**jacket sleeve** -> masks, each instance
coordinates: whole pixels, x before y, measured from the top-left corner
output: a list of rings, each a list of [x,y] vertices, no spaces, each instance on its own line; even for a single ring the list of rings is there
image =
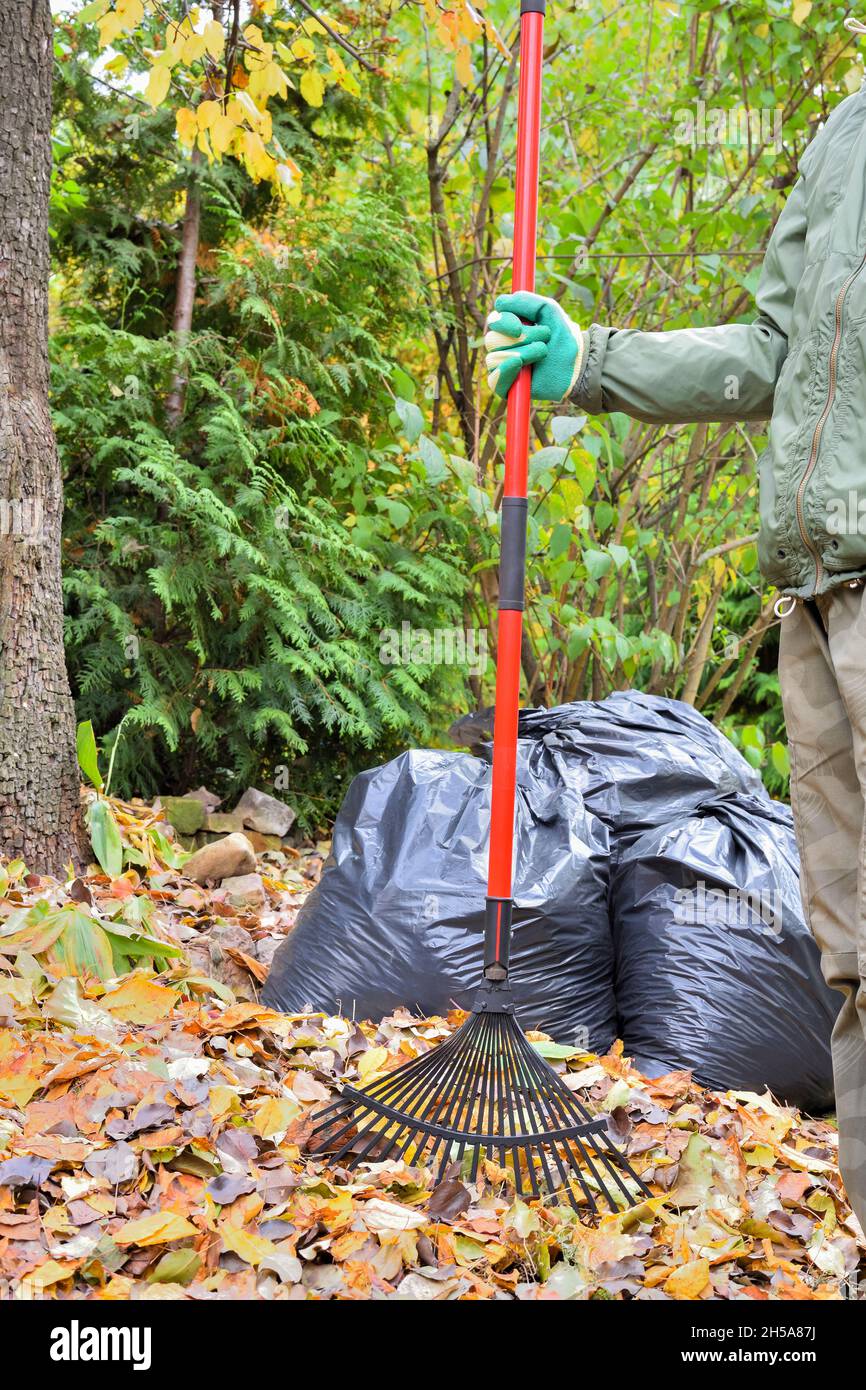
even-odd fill
[[[767,419],[771,414],[776,381],[787,353],[794,297],[803,272],[806,226],[804,181],[801,175],[792,190],[774,229],[766,254],[756,298],[758,317],[751,323],[654,332],[615,328],[594,324],[588,329],[587,362],[570,399],[590,415],[617,410],[647,422],[681,423],[703,421]]]

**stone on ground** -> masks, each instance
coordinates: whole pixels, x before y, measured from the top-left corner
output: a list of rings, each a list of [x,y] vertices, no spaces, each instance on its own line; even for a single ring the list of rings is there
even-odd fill
[[[256,866],[255,851],[246,836],[240,833],[234,833],[204,846],[193,854],[183,867],[183,875],[199,883],[220,882],[227,878],[254,873]]]

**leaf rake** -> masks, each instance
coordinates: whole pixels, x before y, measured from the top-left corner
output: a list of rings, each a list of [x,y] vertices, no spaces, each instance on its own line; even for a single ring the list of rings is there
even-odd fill
[[[515,1019],[508,982],[491,982],[480,987],[471,1016],[447,1041],[361,1089],[345,1084],[339,1098],[318,1114],[308,1147],[351,1169],[365,1162],[404,1159],[437,1167],[436,1182],[441,1181],[450,1163],[468,1161],[468,1180],[474,1181],[485,1158],[509,1172],[518,1197],[565,1196],[578,1213],[599,1214],[599,1197],[614,1211],[652,1195],[613,1143],[606,1117],[594,1118],[529,1042]]]
[[[338,1099],[318,1113],[307,1148],[349,1168],[390,1158],[437,1164],[439,1181],[452,1161],[469,1158],[469,1180],[474,1180],[484,1159],[493,1160],[510,1172],[518,1196],[565,1195],[577,1212],[599,1213],[599,1197],[614,1211],[651,1195],[614,1143],[606,1118],[594,1117],[529,1042],[516,1021],[508,975],[512,921],[512,869],[527,516],[527,474],[531,401],[531,370],[524,367],[510,390],[507,408],[505,472],[501,517],[498,632],[490,839],[483,978],[469,1019],[446,1042],[361,1088],[345,1084]],[[545,0],[521,0],[520,48],[513,290],[534,289]]]

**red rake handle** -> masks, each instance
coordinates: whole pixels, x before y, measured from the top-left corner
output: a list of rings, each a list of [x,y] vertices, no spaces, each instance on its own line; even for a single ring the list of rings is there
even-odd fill
[[[499,981],[507,977],[511,932],[516,766],[525,576],[527,509],[527,481],[531,401],[531,367],[522,369],[510,391],[507,404],[505,470],[501,517],[498,632],[485,957],[485,976]],[[543,40],[545,0],[521,0],[514,244],[512,290],[534,290],[535,279]]]

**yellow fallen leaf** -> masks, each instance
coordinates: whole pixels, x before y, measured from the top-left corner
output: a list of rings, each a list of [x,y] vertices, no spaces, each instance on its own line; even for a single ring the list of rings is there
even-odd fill
[[[383,1231],[406,1231],[420,1228],[427,1224],[430,1218],[423,1212],[414,1211],[400,1204],[375,1197],[360,1207],[358,1213],[369,1230],[379,1233]]]
[[[771,1169],[775,1166],[776,1158],[775,1152],[771,1146],[766,1144],[757,1144],[748,1150],[744,1150],[743,1155],[746,1165]]]
[[[806,1153],[785,1144],[779,1144],[778,1149],[779,1154],[790,1167],[816,1173],[833,1173],[836,1169],[836,1165],[832,1162]]]
[[[265,1258],[278,1253],[274,1242],[231,1225],[227,1224],[220,1228],[220,1234],[225,1246],[247,1263],[255,1267]]]
[[[69,1262],[60,1262],[50,1259],[42,1265],[30,1272],[22,1281],[22,1294],[32,1297],[51,1285],[61,1282],[72,1277],[78,1267],[77,1263]]]
[[[674,1270],[665,1282],[664,1288],[671,1298],[681,1300],[696,1300],[710,1284],[710,1271],[709,1262],[704,1259],[689,1262]]]
[[[361,1080],[365,1080],[381,1069],[387,1061],[389,1055],[387,1049],[383,1047],[372,1047],[361,1055],[358,1065],[358,1072]]]
[[[142,975],[131,975],[120,987],[105,994],[100,1002],[114,1017],[127,1022],[140,1023],[151,1023],[167,1017],[173,1008],[177,997],[172,989],[159,985]]]
[[[120,1246],[136,1245],[143,1247],[167,1243],[198,1234],[196,1227],[180,1214],[169,1212],[155,1212],[141,1218],[127,1222],[118,1232],[113,1233],[113,1241]]]
[[[230,1113],[241,1113],[241,1104],[235,1089],[227,1085],[218,1085],[211,1088],[208,1098],[208,1108],[214,1119],[218,1120]]]
[[[262,1138],[269,1138],[286,1130],[291,1122],[301,1112],[301,1107],[291,1097],[269,1098],[257,1109],[253,1127]]]
[[[127,1301],[131,1298],[134,1281],[127,1276],[115,1275],[101,1291],[97,1292],[94,1296],[107,1301]]]
[[[0,1098],[20,1108],[25,1107],[41,1084],[41,1078],[45,1068],[44,1053],[37,1044],[26,1048],[10,1031],[3,1030],[0,1034]]]
[[[5,978],[0,983],[0,995],[5,995],[24,1007],[28,1006],[33,1001],[33,987],[29,980],[16,976]]]

